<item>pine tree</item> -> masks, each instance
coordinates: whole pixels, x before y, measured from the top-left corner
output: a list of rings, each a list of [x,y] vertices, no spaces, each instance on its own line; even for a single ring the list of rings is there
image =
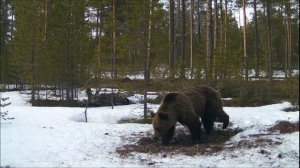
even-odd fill
[[[10,8],[11,4],[11,1],[9,0],[1,0],[0,3],[0,82],[3,83],[7,83],[8,81],[8,77],[6,72],[8,72],[9,50],[9,45],[8,41],[12,39],[9,39],[9,33],[11,20],[9,18],[9,11],[13,10]]]

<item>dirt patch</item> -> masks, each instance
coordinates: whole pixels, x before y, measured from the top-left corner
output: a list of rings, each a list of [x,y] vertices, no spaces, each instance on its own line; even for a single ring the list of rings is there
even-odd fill
[[[169,145],[165,146],[161,145],[161,141],[155,141],[151,138],[151,134],[150,132],[139,134],[134,134],[135,138],[133,139],[140,139],[136,143],[132,144],[128,144],[121,147],[117,148],[117,152],[122,156],[126,156],[133,152],[143,153],[158,154],[162,154],[164,158],[168,156],[166,155],[182,154],[186,155],[191,156],[198,154],[203,155],[210,155],[219,151],[223,150],[224,146],[224,142],[225,142],[238,133],[242,130],[235,130],[231,129],[223,130],[216,130],[208,135],[203,132],[201,137],[202,143],[197,143],[193,141],[189,132],[186,128],[182,127],[176,128],[176,132],[172,140]]]
[[[131,123],[147,124],[152,124],[152,119],[153,118],[149,117],[145,119],[143,118],[124,118],[118,121],[118,124]]]
[[[276,123],[277,124],[272,127],[268,129],[268,131],[273,132],[280,131],[281,134],[290,133],[294,132],[299,131],[299,121],[295,123],[293,123],[286,121],[280,121]]]
[[[299,110],[299,105],[293,105],[289,107],[287,107],[283,109],[282,110],[286,112],[298,112]]]
[[[84,103],[80,101],[74,100],[47,100],[37,99],[39,100],[30,101],[32,105],[32,106],[45,107],[84,107]]]
[[[228,150],[240,149],[244,148],[248,149],[255,148],[278,145],[282,144],[282,139],[279,138],[274,140],[268,137],[269,135],[264,134],[266,135],[261,135],[253,137],[249,139],[249,136],[247,139],[243,139],[235,143],[230,143],[225,145],[227,146],[225,148]]]
[[[208,135],[202,132],[201,137],[202,142],[198,143],[193,141],[189,132],[187,128],[180,126],[176,128],[175,134],[172,140],[169,145],[163,146],[160,141],[156,141],[152,139],[152,131],[146,132],[134,133],[127,137],[123,137],[125,141],[129,141],[130,143],[123,146],[117,148],[117,153],[119,153],[121,157],[125,157],[130,156],[134,152],[140,153],[157,154],[161,155],[162,157],[166,157],[178,154],[186,155],[190,156],[197,155],[212,155],[218,153],[222,151],[231,151],[237,149],[249,149],[258,148],[262,154],[266,155],[265,151],[265,147],[270,146],[282,145],[282,139],[278,137],[278,133],[273,134],[278,130],[282,133],[289,133],[299,131],[299,122],[295,123],[291,123],[286,121],[281,121],[274,126],[268,129],[269,133],[259,134],[255,134],[243,137],[237,142],[230,142],[230,138],[243,131],[239,129],[227,129],[223,130],[219,128],[215,130],[215,131]]]

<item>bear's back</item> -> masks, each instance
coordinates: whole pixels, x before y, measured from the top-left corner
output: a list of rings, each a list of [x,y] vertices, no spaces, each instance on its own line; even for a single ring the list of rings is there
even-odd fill
[[[195,113],[201,117],[202,117],[205,111],[207,110],[208,106],[214,106],[218,108],[219,108],[223,105],[222,104],[219,93],[214,89],[208,86],[202,85],[198,85],[200,86],[189,87],[191,88],[182,89],[180,92],[188,97],[193,105],[193,107],[195,111]]]
[[[183,89],[179,92],[187,96],[193,105],[194,110],[195,112],[198,116],[202,116],[203,112],[205,111],[206,99],[204,92],[204,88],[200,86],[195,86],[197,87],[194,87]]]

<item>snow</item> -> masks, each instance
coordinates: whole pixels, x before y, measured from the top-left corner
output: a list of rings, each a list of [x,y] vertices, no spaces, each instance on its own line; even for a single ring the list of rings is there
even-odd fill
[[[144,97],[144,95],[140,94],[135,94],[132,96],[126,98],[128,98],[130,102],[137,103],[139,103],[143,101]],[[149,99],[154,99],[158,97],[158,95],[150,92],[146,93],[148,94],[147,97]]]
[[[122,157],[116,152],[116,148],[129,143],[134,143],[139,140],[130,136],[134,133],[141,133],[152,132],[152,124],[135,124],[131,123],[123,124],[118,124],[118,121],[123,118],[137,118],[142,116],[144,107],[140,104],[135,104],[124,106],[106,107],[88,108],[88,123],[84,123],[84,108],[52,107],[32,107],[28,101],[30,96],[16,92],[2,92],[2,97],[9,97],[12,104],[6,107],[1,107],[1,112],[8,111],[8,117],[16,118],[11,120],[5,120],[1,118],[1,166],[20,167],[150,167],[243,167],[299,167],[299,132],[284,134],[275,133],[271,135],[265,135],[272,140],[282,142],[281,144],[255,148],[235,148],[232,150],[226,150],[210,155],[197,155],[193,156],[181,155],[168,155],[164,157],[160,154],[133,153],[127,157]],[[295,112],[285,112],[281,110],[292,105],[287,102],[258,107],[225,107],[224,110],[229,114],[232,124],[229,128],[239,128],[244,130],[225,143],[228,147],[243,140],[254,140],[254,135],[266,133],[267,129],[273,126],[279,121],[299,122],[299,111]],[[155,165],[148,165],[141,160],[155,162]],[[156,110],[160,105],[149,105],[152,109]],[[138,99],[142,95],[134,95]],[[280,153],[281,158],[278,158]]]

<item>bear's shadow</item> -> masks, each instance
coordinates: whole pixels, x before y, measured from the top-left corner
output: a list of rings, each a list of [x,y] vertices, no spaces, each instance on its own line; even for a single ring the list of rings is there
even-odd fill
[[[237,129],[226,129],[224,130],[220,129],[216,129],[209,134],[204,133],[204,130],[202,130],[201,135],[201,143],[193,141],[190,133],[186,127],[180,126],[176,128],[174,136],[168,145],[162,145],[160,140],[156,141],[151,138],[152,133],[148,132],[145,134],[133,134],[137,137],[134,139],[138,139],[137,143],[125,145],[121,147],[117,148],[117,152],[121,155],[125,156],[133,152],[143,153],[160,154],[166,155],[169,154],[175,154],[194,155],[198,154],[203,155],[210,155],[214,153],[219,152],[224,148],[225,142],[235,135],[243,130]]]

